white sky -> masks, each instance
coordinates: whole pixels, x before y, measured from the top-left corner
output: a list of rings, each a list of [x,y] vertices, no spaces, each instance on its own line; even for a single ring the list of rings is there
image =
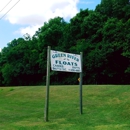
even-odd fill
[[[20,28],[17,32],[24,34],[28,32],[29,34],[33,35],[35,31],[36,31],[38,27],[42,26],[44,22],[50,20],[48,19],[53,18],[57,16],[64,17],[65,19],[73,17],[78,11],[77,6],[76,6],[79,1],[80,0],[19,0],[12,0],[11,3],[10,0],[2,0],[0,4],[0,9],[2,9],[9,1],[10,3],[6,6],[7,7],[0,12],[0,16],[1,16],[7,12],[16,2],[17,4],[6,16],[6,20],[10,20],[8,21],[12,24],[15,24],[28,25],[28,26],[24,28]]]
[[[44,22],[46,22],[51,18],[53,18],[57,16],[63,17],[66,21],[73,17],[79,12],[79,8],[93,8],[98,4],[99,4],[101,0],[1,0],[0,5],[0,48],[2,48],[5,44],[4,42],[8,43],[10,41],[18,37],[22,36],[27,33],[31,35],[31,36],[36,32],[39,27],[43,26]],[[2,16],[7,13],[4,17]]]

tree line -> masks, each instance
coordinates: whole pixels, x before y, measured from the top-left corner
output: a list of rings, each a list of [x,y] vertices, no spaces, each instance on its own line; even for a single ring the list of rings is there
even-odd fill
[[[8,43],[6,48],[5,46],[0,53],[0,86],[21,85],[41,85],[46,83],[46,77],[47,55],[47,46],[50,46],[54,50],[77,54],[83,51],[83,84],[130,84],[130,20],[130,4],[129,0],[101,0],[100,4],[96,6],[95,10],[91,10],[87,9],[83,10],[81,9],[79,13],[67,22],[62,18],[58,17],[51,19],[47,22],[44,23],[42,27],[38,29],[31,38],[29,34],[25,34],[23,38],[15,39]],[[51,71],[50,75],[51,77],[51,84],[78,84],[78,80],[79,74],[73,73],[59,72]]]

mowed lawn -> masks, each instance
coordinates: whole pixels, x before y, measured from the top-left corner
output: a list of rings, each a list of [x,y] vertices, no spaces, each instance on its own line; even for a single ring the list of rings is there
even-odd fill
[[[46,86],[36,86],[14,87],[0,87],[0,130],[130,130],[130,85],[83,85],[83,113],[84,114],[80,115],[79,104],[79,85],[70,85],[62,86],[64,85],[58,86],[50,86],[50,90],[49,113],[49,122],[44,122],[44,108],[45,102]]]

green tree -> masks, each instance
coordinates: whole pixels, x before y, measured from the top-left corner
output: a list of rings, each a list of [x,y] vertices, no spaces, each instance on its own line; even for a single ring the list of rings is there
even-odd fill
[[[113,0],[101,0],[101,3],[96,6],[95,11],[101,13],[102,15],[106,15],[108,17],[112,17],[112,13],[113,9],[112,10],[113,4]]]
[[[108,21],[104,24],[103,31],[103,47],[106,57],[107,60],[106,61],[104,64],[105,66],[104,75],[106,75],[112,83],[116,83],[116,84],[120,82],[120,83],[124,83],[125,82],[125,78],[122,77],[125,77],[125,71],[128,64],[128,59],[123,56],[122,57],[124,42],[125,44],[125,27],[123,22],[122,24],[122,21],[115,18],[110,18],[112,19],[108,19]]]
[[[122,55],[126,57],[127,58],[128,58],[127,70],[126,68],[125,73],[127,73],[129,76],[130,72],[130,20],[128,20],[125,25],[125,41],[123,45],[123,51]]]

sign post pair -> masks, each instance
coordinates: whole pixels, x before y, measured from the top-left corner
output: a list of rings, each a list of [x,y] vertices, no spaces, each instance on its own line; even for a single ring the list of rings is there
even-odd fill
[[[48,46],[47,55],[47,69],[46,86],[46,91],[45,108],[44,117],[45,121],[48,121],[48,117],[49,103],[49,94],[50,78],[50,68],[51,66],[51,70],[55,71],[59,71],[72,72],[79,73],[79,77],[80,79],[79,83],[80,87],[80,114],[82,114],[82,64],[83,60],[82,62],[83,57],[82,59],[83,55],[81,51],[80,55],[68,53],[52,50],[51,50],[50,46]],[[50,66],[50,62],[51,60],[51,64]]]

